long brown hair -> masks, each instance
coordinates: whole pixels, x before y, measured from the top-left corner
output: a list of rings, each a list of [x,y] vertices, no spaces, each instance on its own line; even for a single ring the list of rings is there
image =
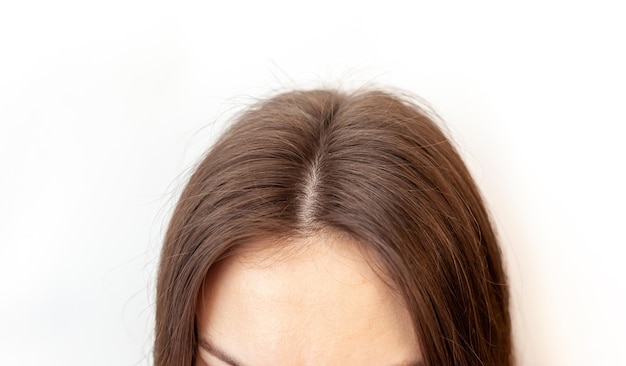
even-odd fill
[[[373,251],[410,310],[426,365],[513,365],[508,288],[499,245],[479,191],[457,151],[435,122],[436,117],[405,96],[378,90],[360,91],[350,93],[333,90],[289,91],[256,104],[239,117],[207,153],[192,175],[177,204],[166,234],[158,273],[154,356],[155,366],[189,366],[193,364],[197,345],[195,326],[196,303],[207,273],[218,261],[241,245],[261,236],[286,239],[305,236],[318,230],[331,229],[350,235]]]

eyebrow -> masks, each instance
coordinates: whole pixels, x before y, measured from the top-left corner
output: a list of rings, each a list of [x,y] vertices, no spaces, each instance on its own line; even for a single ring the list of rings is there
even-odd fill
[[[233,366],[245,366],[238,361],[233,357],[229,355],[221,349],[211,344],[203,339],[199,339],[199,346],[207,352],[218,359],[227,364]]]
[[[226,353],[226,352],[203,339],[199,339],[199,346],[207,352],[221,361],[229,365],[234,366],[246,366],[238,361],[232,356]],[[403,362],[399,364],[394,364],[389,366],[424,366],[423,361],[418,361]]]

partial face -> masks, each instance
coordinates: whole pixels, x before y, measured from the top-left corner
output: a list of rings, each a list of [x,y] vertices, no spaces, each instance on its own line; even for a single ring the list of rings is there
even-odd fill
[[[410,316],[403,303],[372,269],[355,244],[342,239],[320,237],[289,245],[302,245],[305,249],[293,253],[280,255],[268,250],[254,251],[244,254],[238,254],[223,261],[209,275],[200,301],[197,320],[199,345],[196,366],[303,366],[328,366],[332,365],[353,366],[418,366],[421,357],[417,340]],[[262,248],[264,243],[259,241],[251,246]]]

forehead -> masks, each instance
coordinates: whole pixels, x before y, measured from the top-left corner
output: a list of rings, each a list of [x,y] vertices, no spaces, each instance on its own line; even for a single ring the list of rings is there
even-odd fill
[[[329,237],[308,238],[306,243],[289,243],[303,248],[289,255],[267,260],[273,251],[257,251],[237,254],[222,261],[209,274],[199,302],[198,321],[198,336],[226,352],[247,366],[281,365],[396,365],[408,360],[419,360],[418,346],[410,315],[402,301],[372,268],[357,245],[337,238]],[[258,242],[253,245],[259,249],[264,243]]]

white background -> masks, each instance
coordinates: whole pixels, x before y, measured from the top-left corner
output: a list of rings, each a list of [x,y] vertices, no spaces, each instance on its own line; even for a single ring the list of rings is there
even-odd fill
[[[266,1],[165,2],[161,1],[3,1],[0,10],[0,365],[147,365],[150,361],[155,274],[160,242],[173,204],[191,168],[234,112],[255,99],[295,87],[330,86],[352,87],[372,83],[405,89],[428,100],[446,121],[496,216],[511,275],[519,365],[626,365],[626,315],[625,225],[626,13],[619,2],[594,1],[468,2],[427,1],[399,2],[318,1],[305,3]]]

